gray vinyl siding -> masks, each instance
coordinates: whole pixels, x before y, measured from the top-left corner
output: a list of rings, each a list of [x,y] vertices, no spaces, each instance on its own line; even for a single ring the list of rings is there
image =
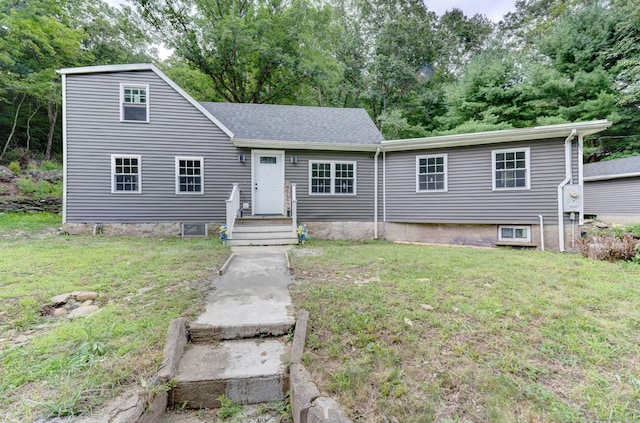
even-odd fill
[[[542,141],[522,142],[433,150],[387,153],[386,174],[386,221],[393,222],[482,224],[538,224],[538,215],[543,215],[546,223],[557,224],[557,187],[565,176],[564,139]],[[492,150],[530,147],[530,190],[508,190],[492,191]],[[448,192],[416,192],[416,155],[448,154]]]
[[[238,163],[236,149],[231,144],[228,136],[152,71],[143,72],[66,75],[67,167],[67,222],[122,223],[223,221],[225,217],[225,200],[230,195],[232,182],[250,181],[250,166]],[[150,123],[120,122],[119,101],[120,83],[149,84]],[[141,193],[111,193],[111,154],[141,155]],[[181,195],[175,193],[175,156],[195,156],[204,158],[204,194]]]
[[[632,177],[597,181],[588,181],[584,183],[584,210],[586,215],[632,216],[636,216],[640,214],[640,177]]]
[[[373,159],[374,153],[323,151],[287,150],[286,157],[285,179],[297,185],[298,213],[298,220],[303,221],[372,221],[374,213],[374,188],[373,184],[374,176],[374,163]],[[322,194],[309,194],[309,161],[356,161],[356,195],[338,194],[334,195]],[[290,159],[291,155],[298,155],[298,162],[293,164]]]

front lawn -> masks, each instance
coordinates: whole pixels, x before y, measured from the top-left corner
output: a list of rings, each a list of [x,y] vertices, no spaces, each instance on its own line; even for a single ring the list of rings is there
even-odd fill
[[[178,316],[193,317],[198,315],[204,306],[205,290],[209,289],[216,270],[228,256],[229,250],[216,239],[147,238],[56,235],[55,227],[60,225],[59,216],[46,214],[0,214],[0,421],[31,421],[39,416],[70,415],[89,411],[128,386],[146,384],[159,368],[168,323]],[[99,295],[96,303],[101,309],[93,316],[72,320],[42,316],[52,296],[74,291],[97,291]]]
[[[291,255],[298,285],[293,289],[295,307],[308,309],[310,317],[304,361],[322,391],[336,398],[357,422],[619,422],[640,420],[640,264],[596,262],[578,255],[504,249],[487,249],[366,243],[362,244],[313,241]]]

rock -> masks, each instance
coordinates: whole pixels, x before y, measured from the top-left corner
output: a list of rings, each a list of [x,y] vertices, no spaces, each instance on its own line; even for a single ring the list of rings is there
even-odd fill
[[[95,302],[92,300],[87,300],[81,303],[80,307],[86,307],[91,305]]]
[[[56,317],[62,317],[67,316],[68,312],[64,307],[59,307],[61,308],[56,308],[53,313],[53,316]]]
[[[64,294],[60,294],[55,296],[50,299],[50,302],[55,305],[57,304],[61,304],[65,303],[70,299],[72,294],[70,293],[66,293]]]
[[[404,323],[408,325],[409,326],[413,327],[413,323],[412,320],[409,319],[405,317],[404,319]]]
[[[434,307],[428,304],[422,304],[420,305],[422,309],[430,311],[435,309],[434,308]]]
[[[14,178],[15,178],[15,174],[10,170],[6,167],[2,166],[0,166],[0,181],[4,181],[7,182]]]
[[[63,180],[63,170],[27,170],[26,173],[34,178],[52,183],[54,182],[58,182]]]
[[[95,300],[98,296],[98,292],[86,291],[85,292],[81,292],[76,295],[76,300],[80,302],[83,302],[89,300]]]
[[[72,319],[80,317],[85,317],[90,315],[93,314],[99,310],[98,306],[91,305],[86,307],[77,308],[71,311],[67,316],[68,319]]]
[[[25,335],[21,335],[19,336],[12,341],[16,344],[22,344],[28,342],[29,338]]]
[[[64,308],[65,308],[69,311],[76,309],[80,306],[81,303],[78,302],[73,300],[69,300],[65,305]]]

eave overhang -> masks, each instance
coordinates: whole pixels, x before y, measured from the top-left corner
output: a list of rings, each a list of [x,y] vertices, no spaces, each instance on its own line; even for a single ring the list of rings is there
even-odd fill
[[[382,141],[382,151],[391,151],[421,150],[470,146],[545,139],[562,138],[566,137],[575,129],[577,134],[582,137],[602,131],[610,127],[612,123],[607,120],[595,120],[597,121],[582,122],[518,129],[481,132],[409,139]]]
[[[335,151],[355,151],[374,152],[382,146],[379,144],[365,144],[343,143],[302,142],[298,141],[272,140],[248,139],[232,138],[232,142],[236,147],[243,148],[279,149],[300,150],[312,150]]]

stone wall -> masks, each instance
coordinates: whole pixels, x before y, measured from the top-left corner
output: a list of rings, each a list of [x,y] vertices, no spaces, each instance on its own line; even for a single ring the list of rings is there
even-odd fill
[[[44,198],[40,199],[22,198],[10,198],[8,199],[0,199],[0,212],[47,212],[60,213],[62,209],[62,199],[58,198]]]

